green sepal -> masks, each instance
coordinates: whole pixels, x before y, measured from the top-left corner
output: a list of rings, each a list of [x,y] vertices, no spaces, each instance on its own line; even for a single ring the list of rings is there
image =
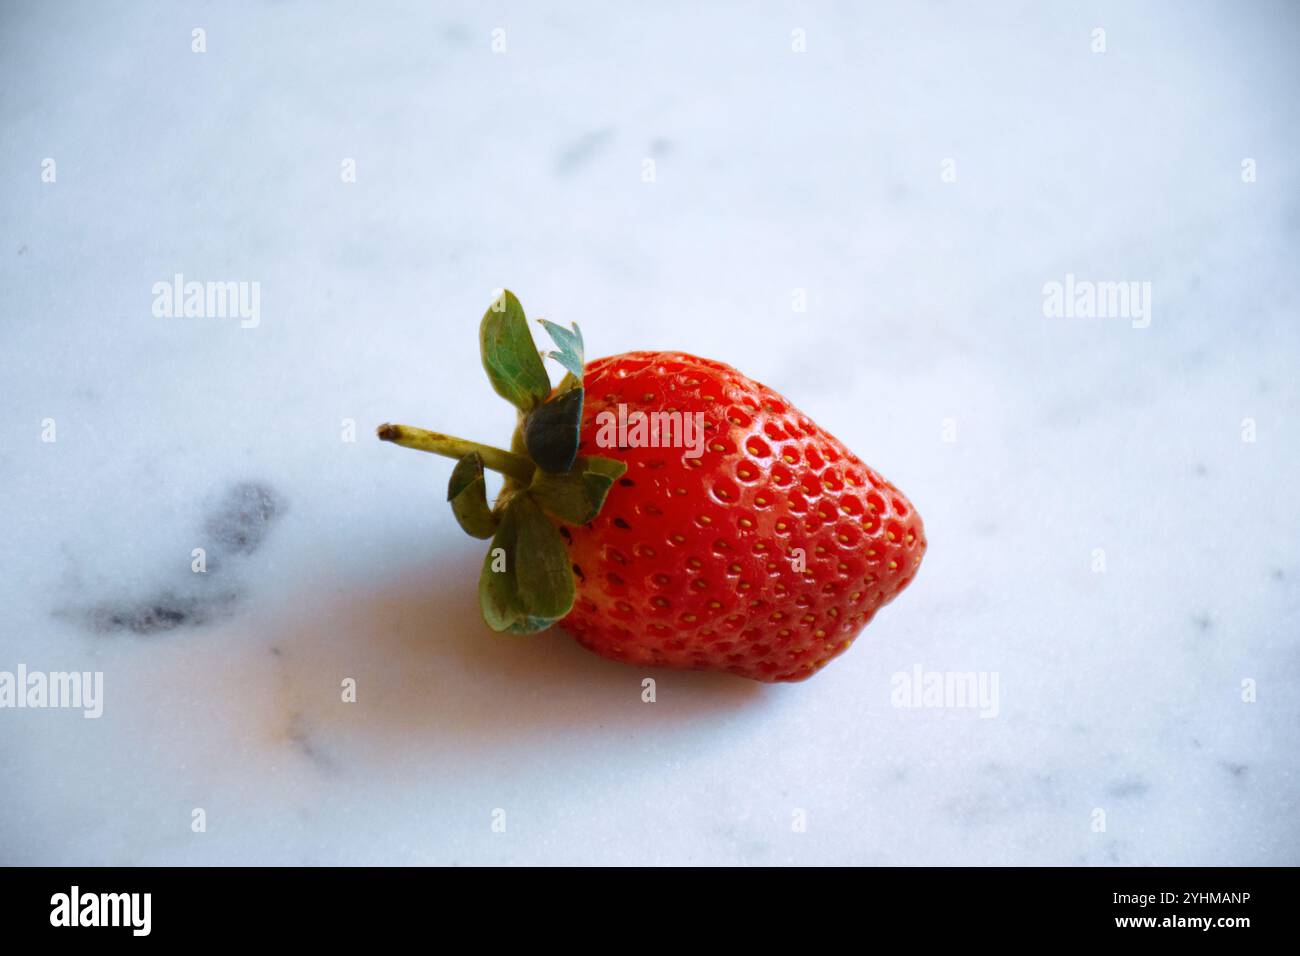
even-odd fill
[[[447,497],[457,522],[466,533],[475,538],[484,539],[492,537],[499,522],[488,505],[482,458],[475,452],[460,459],[453,470],[449,483]]]
[[[523,430],[525,445],[529,456],[540,469],[560,473],[569,472],[576,458],[580,439],[580,429],[584,396],[584,391],[580,386],[558,394],[528,414]]]
[[[576,323],[571,323],[571,330],[544,319],[539,320],[559,349],[548,354],[580,381],[583,376],[585,363],[584,354],[584,345],[581,333]]]
[[[545,401],[550,392],[550,382],[541,358],[530,333],[522,305],[510,290],[505,290],[485,313],[480,326],[480,340],[482,363],[495,391],[526,414]]]
[[[506,633],[517,634],[531,634],[540,632],[548,629],[555,623],[555,619],[528,617],[517,622],[506,629]]]
[[[576,376],[570,372],[566,372],[560,383],[556,386],[553,397],[558,396],[571,390],[582,386],[582,377]]]
[[[570,612],[575,599],[574,575],[566,546],[557,528],[528,494],[520,494],[513,501],[518,524],[517,546],[520,557],[516,564],[518,593],[521,604],[529,617],[557,620]]]
[[[569,612],[575,599],[575,583],[567,551],[559,532],[542,510],[525,492],[511,498],[504,508],[501,520],[484,561],[479,583],[480,606],[485,621],[495,632],[532,633],[546,629]]]
[[[517,622],[526,617],[518,598],[515,574],[516,522],[513,510],[506,507],[482,566],[478,587],[480,607],[483,618],[492,630],[500,632],[507,631]]]
[[[567,474],[558,474],[538,469],[528,491],[539,506],[558,519],[572,525],[582,525],[594,519],[599,513],[612,486],[626,471],[626,463],[609,458],[584,456],[576,459],[573,467]]]

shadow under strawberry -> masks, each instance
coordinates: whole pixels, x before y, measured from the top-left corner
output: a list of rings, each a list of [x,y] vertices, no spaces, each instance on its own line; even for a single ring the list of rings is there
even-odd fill
[[[318,592],[292,601],[293,610],[269,625],[271,665],[281,672],[280,690],[273,709],[301,748],[305,743],[343,769],[353,762],[336,754],[362,754],[366,763],[403,762],[416,753],[491,763],[498,752],[545,741],[548,759],[560,759],[571,748],[575,759],[590,759],[592,729],[615,750],[643,732],[668,747],[677,729],[697,740],[702,722],[719,732],[729,720],[773,700],[759,685],[715,673],[627,667],[590,654],[559,629],[531,636],[494,633],[484,627],[473,592],[473,566],[459,553],[371,589],[349,587],[347,595],[321,601]],[[339,687],[347,677],[355,681],[356,703],[341,703]],[[648,700],[647,678],[653,681],[653,701]]]

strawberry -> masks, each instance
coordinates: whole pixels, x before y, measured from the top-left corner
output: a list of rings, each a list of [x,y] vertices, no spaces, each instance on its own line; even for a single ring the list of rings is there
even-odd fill
[[[763,682],[804,680],[849,646],[864,626],[913,579],[926,548],[923,521],[901,492],[778,394],[725,364],[677,352],[633,352],[584,363],[581,332],[542,321],[560,349],[550,354],[569,374],[552,390],[517,299],[507,291],[490,307],[481,327],[484,364],[495,389],[518,407],[518,426],[509,452],[402,425],[381,425],[380,438],[458,459],[447,494],[459,523],[469,534],[493,540],[480,577],[480,602],[486,622],[495,630],[529,634],[558,623],[595,653],[631,664],[726,671]],[[503,472],[507,480],[493,508],[486,503],[483,467]]]
[[[635,352],[595,361],[586,367],[587,404],[582,427],[583,448],[594,445],[600,413],[665,408],[703,414],[706,453],[689,459],[677,448],[619,448],[615,453],[629,468],[612,489],[599,516],[583,527],[564,529],[578,582],[575,606],[562,623],[584,645],[602,655],[634,664],[724,670],[762,681],[803,679],[847,648],[880,606],[893,599],[913,578],[926,546],[922,521],[905,497],[840,443],[771,390],[726,365],[681,353]]]

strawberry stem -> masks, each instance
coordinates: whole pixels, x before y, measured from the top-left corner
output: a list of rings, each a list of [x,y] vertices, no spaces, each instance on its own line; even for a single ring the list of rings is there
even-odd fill
[[[524,486],[531,484],[535,469],[534,464],[525,456],[497,448],[412,426],[386,423],[377,428],[377,434],[380,439],[405,447],[427,452],[458,460],[476,451],[482,459],[483,466],[514,479]]]

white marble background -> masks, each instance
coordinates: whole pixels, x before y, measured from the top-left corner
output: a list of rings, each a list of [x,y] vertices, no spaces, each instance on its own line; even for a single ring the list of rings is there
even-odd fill
[[[1300,248],[1300,11],[1282,3],[1018,4],[6,3],[0,9],[0,669],[103,671],[104,717],[63,710],[0,710],[0,862],[23,864],[431,863],[1300,864],[1300,561],[1298,252]],[[594,657],[562,635],[495,637],[478,621],[473,592],[482,545],[460,536],[442,499],[450,463],[377,443],[372,426],[391,418],[500,442],[511,420],[478,368],[475,326],[497,285],[516,289],[530,313],[583,324],[591,355],[669,347],[726,360],[782,392],[907,491],[926,519],[931,551],[915,584],[843,659],[803,685],[761,686],[726,676],[657,672],[658,702],[640,702],[641,672]],[[174,275],[261,282],[261,322],[153,317],[151,285]],[[1041,286],[1065,276],[1153,283],[1152,322],[1044,318]],[[891,707],[891,675],[917,666],[999,674],[999,715]],[[232,524],[229,495],[250,485],[268,520]],[[190,573],[192,547],[214,556],[206,577]],[[344,676],[358,680],[358,703],[339,701]],[[793,289],[807,289],[807,313],[791,311]],[[1093,28],[1106,29],[1106,53],[1091,53]],[[206,29],[207,52],[191,52],[193,28]]]

